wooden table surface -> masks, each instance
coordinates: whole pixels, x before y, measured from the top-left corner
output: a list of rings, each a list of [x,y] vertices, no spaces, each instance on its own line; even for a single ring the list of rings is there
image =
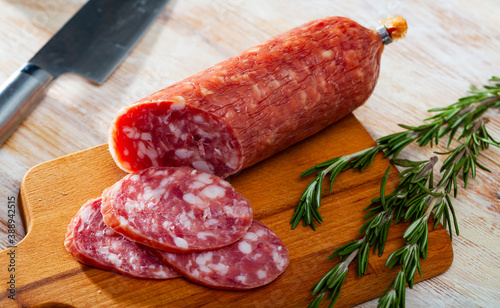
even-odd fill
[[[379,19],[395,14],[407,18],[409,29],[407,38],[385,47],[379,81],[371,99],[354,113],[374,139],[400,130],[396,123],[418,125],[428,114],[427,109],[451,104],[464,95],[470,84],[481,86],[493,75],[500,76],[500,2],[496,0],[473,1],[469,0],[376,1],[360,0],[344,1],[252,0],[186,0],[171,1],[138,45],[104,84],[98,86],[76,75],[64,75],[53,84],[39,106],[0,149],[0,248],[7,248],[7,215],[9,200],[17,199],[22,177],[32,167],[42,162],[107,142],[107,127],[117,110],[155,91],[227,58],[271,36],[313,19],[335,15],[348,17],[369,28],[376,28]],[[500,257],[500,149],[494,148],[484,153],[479,161],[493,172],[478,171],[477,179],[470,181],[467,191],[462,189],[454,203],[461,234],[453,240],[454,262],[449,270],[440,276],[419,283],[407,293],[407,307],[499,307]],[[36,53],[85,1],[80,0],[65,1],[60,0],[0,0],[0,83]],[[400,157],[425,160],[434,150],[411,145]],[[500,114],[496,110],[488,112],[490,133],[500,140]],[[16,220],[16,237],[19,241],[25,234],[18,214]],[[359,306],[376,307],[376,299]]]

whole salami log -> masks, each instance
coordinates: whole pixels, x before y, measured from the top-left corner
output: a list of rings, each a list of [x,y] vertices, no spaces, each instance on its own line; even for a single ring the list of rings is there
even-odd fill
[[[161,262],[140,245],[115,232],[104,224],[101,212],[101,198],[86,202],[80,209],[69,224],[64,244],[69,253],[76,259],[82,263],[91,266],[107,270],[115,271],[119,273],[134,277],[142,278],[165,279],[181,276],[168,266]]]
[[[224,177],[231,175],[264,159],[319,131],[348,114],[366,101],[371,94],[377,81],[381,56],[384,44],[403,36],[406,31],[406,22],[400,17],[387,20],[386,25],[377,31],[366,29],[348,18],[332,17],[310,22],[274,37],[231,58],[142,99],[135,104],[120,110],[110,128],[109,145],[111,153],[119,167],[128,172],[138,171],[151,166],[188,166]]]
[[[247,199],[237,192],[229,183],[214,175],[190,168],[182,167],[152,167],[126,176],[102,193],[103,200],[101,209],[106,225],[130,239],[148,246],[176,253],[182,253],[217,249],[235,242],[243,236],[251,225],[253,214],[252,209]]]
[[[263,224],[254,220],[249,230],[238,242],[218,250],[205,252],[185,254],[174,254],[159,250],[149,250],[161,260],[174,268],[186,278],[197,283],[216,289],[241,290],[251,289],[265,285],[271,282],[284,272],[289,263],[289,252],[279,237]]]

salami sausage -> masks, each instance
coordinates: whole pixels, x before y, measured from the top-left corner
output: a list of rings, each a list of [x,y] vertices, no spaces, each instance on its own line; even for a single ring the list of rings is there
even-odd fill
[[[168,266],[161,262],[140,245],[115,232],[104,224],[101,212],[101,198],[90,201],[83,205],[69,224],[64,244],[69,253],[76,259],[82,263],[91,266],[107,270],[115,271],[119,273],[134,277],[142,278],[165,279],[181,276]]]
[[[274,37],[245,51],[241,55],[231,58],[142,99],[135,104],[120,110],[110,128],[109,147],[112,155],[118,166],[129,173],[153,166],[188,166],[224,177],[231,175],[268,157],[317,132],[348,114],[366,101],[374,89],[379,73],[380,60],[384,45],[379,32],[365,28],[353,21],[342,17],[331,17],[310,22]],[[394,39],[405,34],[407,24],[401,17],[389,21],[390,27],[385,33]]]
[[[160,167],[146,169],[126,176],[103,193],[103,203],[101,208],[106,225],[118,232],[133,240],[148,246],[172,252],[181,253],[217,249],[235,242],[245,234],[251,224],[253,215],[251,207],[247,199],[237,192],[229,183],[214,175],[190,168],[182,167]]]
[[[174,268],[186,278],[197,283],[216,289],[241,290],[256,288],[267,284],[273,281],[285,270],[289,263],[289,252],[279,237],[263,224],[254,220],[249,230],[240,240],[233,244],[217,250],[213,251],[185,254],[174,254],[159,250],[149,250],[161,260]]]

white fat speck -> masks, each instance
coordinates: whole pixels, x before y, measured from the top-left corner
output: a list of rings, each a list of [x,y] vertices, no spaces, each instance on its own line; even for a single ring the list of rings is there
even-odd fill
[[[194,153],[193,152],[186,149],[179,149],[175,150],[175,155],[180,158],[182,159],[186,159],[191,157]]]
[[[187,249],[189,246],[186,240],[183,239],[179,237],[174,237],[174,242],[177,247]]]
[[[202,200],[197,196],[191,193],[188,193],[183,195],[183,200],[187,202],[187,203],[194,204],[201,204],[202,202]]]
[[[140,135],[135,127],[132,127],[126,126],[122,128],[122,130],[128,138],[133,139],[137,139]]]
[[[152,161],[153,165],[153,166],[158,167],[157,158],[158,158],[158,154],[156,150],[148,147],[145,152],[146,156]]]
[[[203,218],[202,216],[203,220],[210,219],[211,217],[211,212],[209,207],[207,207],[204,209]]]
[[[208,267],[217,272],[218,275],[226,275],[228,271],[229,267],[228,265],[222,263],[219,263],[215,264],[209,264]]]
[[[198,115],[197,115],[193,117],[193,121],[197,123],[204,123],[204,118],[202,116]]]
[[[205,96],[210,95],[215,93],[215,92],[202,87],[201,87],[200,91],[203,96]]]
[[[181,130],[177,128],[174,124],[171,123],[168,125],[171,132],[172,133],[174,134],[175,138],[179,138],[179,137],[181,134]]]
[[[117,254],[109,253],[107,256],[108,261],[112,263],[114,266],[118,267],[122,265],[123,261],[120,259],[119,259]]]
[[[184,97],[180,96],[176,96],[172,98],[175,100],[172,104],[170,108],[173,110],[181,110],[185,108],[185,101],[186,101]]]
[[[102,233],[107,236],[111,236],[116,232],[111,229],[112,228],[107,227],[103,230],[103,232]]]
[[[213,167],[210,166],[207,162],[203,161],[194,161],[192,164],[193,167],[198,170],[210,173],[214,172],[212,171]]]
[[[168,230],[172,231],[174,228],[173,223],[167,220],[162,223],[162,227],[166,230]]]
[[[214,234],[209,232],[198,232],[197,237],[203,240],[207,240],[207,237],[210,236],[214,236]]]
[[[267,277],[267,272],[263,270],[259,270],[258,272],[257,270],[257,275],[259,279],[265,279],[263,278]]]
[[[203,266],[205,265],[199,267],[199,268],[201,272],[210,273],[213,271],[207,266]]]
[[[272,255],[273,259],[273,261],[276,265],[277,267],[280,271],[284,268],[286,261],[284,258],[282,258],[281,254],[278,253],[278,251],[273,251]]]
[[[254,84],[252,87],[252,91],[255,96],[256,99],[260,99],[262,96],[261,90],[259,88],[257,84]]]
[[[145,186],[142,195],[142,199],[148,200],[152,198],[154,194],[154,192],[151,188],[150,186]]]
[[[207,261],[208,261],[212,260],[213,254],[214,253],[210,251],[208,252],[202,253],[197,256],[195,260],[196,264],[200,265],[201,266],[206,265]]]
[[[191,275],[194,277],[199,278],[200,274],[200,273],[198,269],[196,269],[192,271]]]
[[[136,182],[140,180],[140,176],[136,174],[133,175],[129,178],[131,181]]]
[[[165,188],[164,188],[160,186],[160,187],[155,188],[153,191],[153,197],[155,197],[159,198],[163,196],[165,196],[165,199],[167,199],[167,197],[168,193],[166,192]]]
[[[171,182],[171,178],[164,178],[160,183],[160,187],[164,187],[168,185],[167,184]]]
[[[323,51],[321,55],[324,57],[322,58],[328,59],[332,59],[334,54],[332,50],[326,50],[324,51]]]
[[[98,251],[100,254],[105,256],[109,254],[109,248],[107,247],[100,247],[99,246]]]
[[[238,158],[236,156],[232,156],[228,162],[227,161],[226,165],[231,166],[236,166],[238,163]],[[228,146],[229,148],[229,143]]]
[[[232,216],[234,215],[234,207],[228,206],[224,206],[223,209],[224,213]]]
[[[201,191],[201,194],[211,199],[219,198],[224,196],[226,191],[224,188],[217,185],[210,185],[206,187]]]
[[[254,241],[258,239],[256,238],[258,238],[256,234],[252,232],[248,232],[242,237],[247,240]]]
[[[120,225],[125,226],[129,225],[128,224],[128,221],[122,216],[119,216]]]
[[[145,156],[146,151],[146,147],[143,141],[139,141],[137,144],[137,156],[141,159],[143,159]]]
[[[278,246],[277,249],[279,251],[283,250],[282,249],[282,246]]]
[[[191,204],[194,204],[195,202],[196,197],[195,195],[191,193],[188,193],[183,195],[183,200]]]
[[[128,213],[132,213],[138,211],[143,210],[144,206],[144,204],[141,204],[135,200],[127,199],[127,200],[125,203],[125,209]]]
[[[192,183],[189,186],[190,189],[198,189],[207,185],[201,182],[197,181]]]
[[[205,225],[210,226],[218,224],[220,222],[216,219],[210,219],[206,221],[205,224]]]
[[[231,187],[231,184],[229,182],[225,181],[220,181],[220,184],[223,186],[227,187]]]
[[[178,216],[178,222],[181,226],[182,228],[186,229],[190,229],[191,225],[191,221],[186,213],[183,213]]]
[[[163,278],[167,278],[167,274],[166,271],[162,270],[160,270],[155,273],[157,277]]]
[[[206,184],[212,184],[213,182],[213,180],[212,175],[205,173],[200,173],[197,178],[198,180],[199,181]]]
[[[141,133],[141,139],[146,141],[150,141],[152,140],[152,136],[151,133]]]
[[[246,283],[247,277],[246,275],[240,275],[234,278],[238,281],[239,281],[244,284]]]
[[[87,206],[80,212],[80,216],[82,221],[85,222],[85,223],[80,224],[79,231],[79,232],[83,231],[86,221],[87,223],[88,222],[90,217],[92,213],[92,209],[91,206]]]
[[[263,236],[267,234],[265,233],[267,233],[265,229],[261,229],[257,230],[256,234],[258,237],[262,237]]]
[[[249,243],[245,241],[242,241],[238,243],[238,248],[242,253],[247,254],[251,253],[252,251],[252,247]]]
[[[123,152],[124,155],[127,156],[129,155],[129,151],[126,147]]]

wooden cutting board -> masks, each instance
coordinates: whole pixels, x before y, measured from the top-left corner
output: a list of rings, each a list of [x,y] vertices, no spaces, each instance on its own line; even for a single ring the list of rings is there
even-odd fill
[[[378,196],[380,180],[390,161],[377,155],[372,167],[362,173],[348,171],[338,177],[332,196],[325,190],[321,211],[325,222],[315,230],[300,226],[291,231],[289,221],[306,185],[311,179],[298,177],[302,171],[315,164],[336,156],[352,153],[374,145],[373,140],[354,116],[350,115],[327,129],[277,155],[228,179],[236,189],[249,199],[254,209],[255,218],[266,224],[283,240],[290,252],[291,262],[285,273],[269,285],[249,291],[221,291],[200,286],[181,278],[163,281],[136,279],[82,265],[73,259],[63,246],[67,225],[84,201],[99,196],[104,189],[123,177],[125,173],[116,167],[105,144],[41,164],[31,169],[24,178],[20,191],[24,221],[28,231],[26,238],[15,248],[0,253],[0,269],[3,284],[0,306],[19,305],[25,307],[34,305],[52,306],[56,303],[78,307],[128,307],[132,306],[213,307],[225,306],[242,307],[305,307],[312,301],[311,288],[338,260],[326,260],[334,249],[347,242],[358,238],[358,230],[363,223],[364,209],[374,197]],[[397,269],[389,270],[384,265],[388,255],[405,243],[401,236],[406,225],[395,225],[390,232],[384,257],[371,256],[367,274],[361,278],[356,277],[356,268],[354,263],[336,307],[351,306],[380,296],[393,278]],[[419,281],[442,273],[452,264],[453,255],[451,243],[447,231],[441,227],[435,229],[430,228],[428,258],[422,262],[424,276],[415,278]],[[15,262],[15,301],[8,298],[9,293],[5,291],[5,283],[9,281],[8,265]],[[388,189],[394,188],[398,181],[397,172],[393,167],[388,183]],[[7,251],[15,251],[15,257],[8,256]]]

